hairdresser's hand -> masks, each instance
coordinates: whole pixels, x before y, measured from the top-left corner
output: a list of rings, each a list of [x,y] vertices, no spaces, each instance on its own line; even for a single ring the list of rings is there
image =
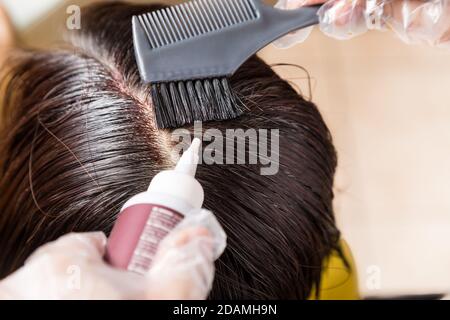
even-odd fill
[[[151,270],[146,276],[142,276],[113,268],[104,262],[103,257],[105,250],[106,236],[102,233],[69,234],[38,249],[27,261],[23,267],[0,283],[0,297],[7,299],[205,299],[210,291],[214,276],[214,260],[219,257],[226,245],[226,236],[214,216],[209,211],[203,210],[191,218],[185,219],[162,243]]]
[[[314,0],[279,0],[278,7],[289,9],[294,9],[303,6],[324,3],[318,12],[320,23],[320,29],[326,34],[337,39],[349,39],[370,30],[393,30],[400,39],[409,44],[424,43],[436,46],[450,48],[450,1],[444,0],[423,1],[419,0],[332,0],[328,1]],[[298,43],[298,39],[292,34],[289,38],[284,38],[275,43],[280,47],[288,47]]]

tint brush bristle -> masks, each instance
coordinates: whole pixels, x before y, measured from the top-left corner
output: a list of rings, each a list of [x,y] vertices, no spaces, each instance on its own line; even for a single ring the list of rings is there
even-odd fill
[[[233,119],[239,116],[243,113],[243,106],[233,92],[227,78],[216,78],[212,79],[194,80],[152,84],[151,91],[157,124],[158,128],[175,128],[194,123],[194,121],[220,121]]]

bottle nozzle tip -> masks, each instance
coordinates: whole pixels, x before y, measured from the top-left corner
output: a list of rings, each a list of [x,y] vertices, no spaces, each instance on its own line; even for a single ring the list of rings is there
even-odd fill
[[[188,148],[192,149],[193,152],[197,154],[199,150],[201,144],[201,140],[198,138],[194,138],[194,140],[192,142],[190,147]]]
[[[199,161],[199,155],[198,155],[201,144],[201,140],[197,138],[195,138],[192,142],[190,147],[184,152],[179,161],[176,167],[176,171],[187,173],[193,176],[195,176],[197,165]]]

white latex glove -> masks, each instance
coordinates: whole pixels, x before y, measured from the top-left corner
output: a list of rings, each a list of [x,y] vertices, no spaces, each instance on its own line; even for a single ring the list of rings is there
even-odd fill
[[[277,6],[290,9],[294,9],[306,5],[325,3],[319,10],[320,29],[326,34],[337,39],[349,39],[370,30],[393,30],[399,38],[408,44],[425,43],[433,46],[450,48],[450,0],[431,0],[427,1],[419,0],[332,0],[328,1],[314,0],[280,0]],[[284,39],[284,47],[292,46],[300,40],[304,40],[303,36],[296,38],[290,35],[290,40]],[[305,31],[299,31],[303,35]]]
[[[303,42],[307,39],[313,30],[313,26],[305,28],[292,32],[279,39],[274,42],[274,45],[279,48],[282,49],[290,48],[296,44]],[[290,10],[297,9],[306,4],[307,4],[307,0],[295,0],[297,1],[289,0],[280,0],[275,4],[275,8],[286,10]]]
[[[212,213],[203,209],[199,213],[185,219],[161,244],[152,268],[146,277],[111,267],[103,259],[107,239],[103,233],[83,233],[66,235],[38,249],[26,262],[22,268],[0,282],[0,297],[4,299],[173,299],[205,299],[210,291],[214,277],[214,260],[220,256],[226,245],[226,235]]]

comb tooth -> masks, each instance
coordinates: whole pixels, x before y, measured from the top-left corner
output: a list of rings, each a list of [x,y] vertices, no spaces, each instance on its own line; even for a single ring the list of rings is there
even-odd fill
[[[207,33],[212,31],[212,27],[208,20],[207,19],[207,15],[201,8],[201,6],[199,6],[198,1],[195,1],[192,3],[195,8],[196,11],[201,20],[202,25],[204,25]]]
[[[208,5],[204,0],[199,0],[200,4],[200,7],[206,20],[207,20],[211,30],[213,31],[217,29],[217,25],[214,20],[212,14]]]
[[[198,23],[190,9],[189,2],[185,3],[184,2],[184,7],[186,11],[187,15],[189,19],[189,21],[191,21],[194,28],[195,34],[197,37],[200,33],[201,34],[199,25],[198,24]]]
[[[149,30],[147,23],[144,21],[143,16],[138,16],[138,19],[140,24],[144,30],[146,34],[151,47],[152,48],[156,48],[156,46],[157,46],[152,37]]]
[[[159,30],[158,24],[156,20],[156,16],[155,12],[151,12],[149,13],[148,14],[148,18],[159,41],[161,46],[164,46],[165,44],[164,38],[162,34],[160,28]]]
[[[250,14],[250,16],[254,19],[258,18],[257,17],[257,12],[255,8],[252,0],[244,0],[245,7],[246,7]]]
[[[228,0],[230,1],[227,1],[228,6],[231,13],[231,17],[235,20],[235,23],[239,23],[242,22],[241,18],[240,18],[238,13],[235,9],[233,0]]]
[[[228,14],[228,18],[230,19],[231,23],[231,25],[236,24],[237,22],[234,16],[233,12],[230,7],[230,1],[228,0],[226,0],[222,2],[222,3],[225,8],[225,9]]]
[[[246,15],[247,17],[248,15],[249,19],[253,19],[253,16],[251,8],[248,3],[248,0],[240,0],[241,2],[241,4],[242,8]]]
[[[226,27],[225,26],[224,19],[220,9],[218,10],[217,11],[216,3],[213,1],[209,1],[210,6],[214,13],[215,18],[217,22],[218,23],[220,28]]]
[[[181,31],[181,40],[189,38],[186,32],[185,26],[181,21],[175,8],[174,7],[170,7],[170,9],[178,27],[177,29],[180,31]]]
[[[245,21],[244,16],[245,15],[242,15],[240,10],[238,0],[231,0],[230,2],[231,6],[231,10],[232,8],[234,13],[236,17],[236,18],[240,23]]]
[[[172,41],[173,39],[172,43],[173,43],[180,40],[175,28],[173,27],[172,22],[169,18],[168,13],[170,12],[167,10],[163,10],[162,13],[163,18],[165,23],[164,24],[167,30],[168,28],[169,30],[171,35]]]
[[[206,33],[205,25],[202,22],[196,9],[193,5],[193,2],[188,2],[187,5],[188,5],[188,9],[191,14],[194,18],[198,27],[199,27],[200,33],[201,34]]]
[[[143,17],[145,21],[147,21],[149,31],[150,31],[152,35],[155,40],[155,43],[157,44],[157,48],[158,47],[162,46],[162,39],[161,39],[156,31],[156,25],[155,25],[153,20],[149,14],[145,14]]]
[[[171,42],[171,38],[170,34],[167,29],[163,18],[161,12],[162,11],[155,11],[155,20],[164,40],[166,45],[170,44]]]
[[[245,17],[241,7],[239,3],[236,2],[240,0],[232,0],[231,2],[231,6],[232,6],[234,11],[236,12],[236,16],[239,17],[239,22],[243,22],[248,19],[245,18]]]
[[[166,24],[160,10],[154,12],[156,12],[156,13],[155,17],[159,27],[166,43],[166,45],[170,44],[174,41],[173,40],[172,36],[167,28]]]
[[[171,8],[170,6],[169,10],[167,10],[167,15],[170,20],[171,24],[171,26],[173,26],[172,30],[175,30],[176,34],[176,36],[175,34],[177,40],[180,41],[184,39],[184,36],[181,34],[180,29],[182,29],[180,25],[175,21],[175,17],[172,6]]]
[[[220,8],[221,12],[222,12],[225,19],[226,26],[228,26],[232,25],[232,22],[229,13],[224,5],[225,4],[221,1],[218,1],[217,3]]]
[[[195,0],[187,2],[161,10],[155,11],[139,16],[138,20],[148,40],[149,44],[152,48],[158,48],[197,36],[215,31],[258,18],[259,13],[256,9],[254,0]]]
[[[152,26],[151,30],[153,30],[156,35],[156,38],[158,41],[159,46],[163,46],[164,44],[164,42],[162,36],[161,36],[156,24],[156,23],[154,20],[153,15],[149,14],[146,15],[146,16],[149,21],[150,25]]]
[[[244,17],[244,20],[250,20],[251,18],[250,14],[248,13],[246,8],[245,7],[245,0],[238,0],[238,8],[241,13]]]
[[[191,35],[194,36],[197,34],[193,24],[192,20],[189,15],[186,9],[185,3],[184,5],[183,3],[180,7],[181,12],[183,16],[183,21],[184,21],[188,24]]]
[[[145,14],[138,16],[138,19],[140,24],[144,29],[149,40],[151,47],[153,48],[157,47],[157,40],[154,38],[152,30],[149,22],[146,18]]]
[[[209,4],[206,0],[200,0],[203,8],[207,13],[208,20],[209,19],[212,26],[213,30],[215,30],[219,29],[219,26],[217,21],[216,21],[217,19],[211,10],[211,8]]]
[[[256,13],[254,8],[252,4],[251,6],[250,4],[252,0],[240,0],[241,2],[241,6],[245,13],[248,15],[249,19],[249,20],[253,20],[257,18],[257,13]]]
[[[193,34],[188,24],[187,22],[186,24],[186,16],[185,18],[183,11],[182,13],[181,8],[180,6],[176,6],[175,9],[179,18],[179,19],[183,25],[185,32],[186,30],[187,38],[189,38],[193,36]]]

